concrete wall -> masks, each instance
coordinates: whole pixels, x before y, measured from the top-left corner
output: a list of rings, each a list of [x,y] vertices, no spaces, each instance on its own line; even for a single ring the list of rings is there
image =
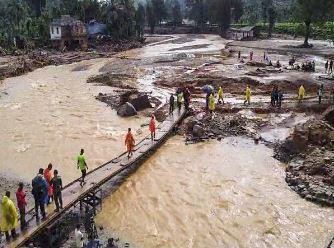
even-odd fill
[[[50,26],[50,34],[51,40],[57,40],[61,39],[62,33],[61,27],[59,26]]]

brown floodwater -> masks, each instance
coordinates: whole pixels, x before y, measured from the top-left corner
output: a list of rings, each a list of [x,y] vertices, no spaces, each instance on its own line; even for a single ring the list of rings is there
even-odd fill
[[[59,171],[65,182],[71,181],[80,175],[76,167],[76,158],[81,148],[85,149],[87,162],[91,169],[111,159],[125,150],[123,139],[128,127],[132,127],[135,131],[140,129],[140,125],[149,119],[138,116],[131,118],[119,118],[115,111],[95,99],[99,92],[111,92],[111,88],[86,83],[86,79],[91,75],[96,75],[101,67],[110,60],[104,59],[97,60],[87,61],[76,64],[59,66],[49,66],[19,77],[6,79],[0,87],[0,128],[1,132],[0,155],[0,173],[18,176],[28,181],[37,173],[40,167],[45,168],[50,161]],[[137,138],[142,138],[146,130],[144,129]],[[73,70],[84,67],[88,70]]]
[[[193,145],[186,146],[181,137],[174,137],[159,149],[155,154],[121,185],[119,189],[104,201],[102,209],[97,218],[97,224],[103,226],[105,230],[129,242],[135,247],[275,247],[279,248],[292,247],[314,248],[326,247],[333,235],[334,210],[327,208],[322,208],[301,198],[287,186],[284,180],[284,165],[272,158],[272,150],[262,145],[255,145],[253,141],[241,138],[228,138],[220,142],[215,141]]]

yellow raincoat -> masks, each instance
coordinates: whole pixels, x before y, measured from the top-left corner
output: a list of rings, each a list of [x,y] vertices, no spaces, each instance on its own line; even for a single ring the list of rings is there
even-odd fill
[[[211,94],[209,98],[209,110],[213,111],[214,109],[215,111],[215,98],[213,94]]]
[[[219,87],[218,94],[218,100],[223,100],[223,91],[222,87]]]
[[[304,85],[301,85],[298,92],[298,98],[299,100],[303,100],[305,94],[305,90],[303,86]]]
[[[251,92],[250,87],[247,86],[245,94],[245,100],[249,102],[250,102]]]
[[[2,212],[1,231],[6,232],[6,231],[10,231],[16,228],[18,224],[18,213],[16,208],[12,200],[7,197],[8,196],[3,196],[1,206]]]

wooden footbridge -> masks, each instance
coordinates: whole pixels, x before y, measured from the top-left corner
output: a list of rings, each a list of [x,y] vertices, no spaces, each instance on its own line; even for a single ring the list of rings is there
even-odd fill
[[[32,208],[26,216],[29,226],[27,230],[20,233],[20,230],[16,230],[20,235],[14,240],[5,244],[6,247],[21,247],[26,246],[35,238],[41,234],[47,232],[48,228],[65,215],[71,209],[78,205],[79,203],[81,207],[84,202],[95,205],[95,201],[101,201],[101,198],[96,196],[96,192],[98,192],[102,185],[128,168],[134,165],[139,165],[162,144],[186,115],[186,112],[183,108],[181,111],[175,110],[173,114],[168,117],[164,122],[157,126],[156,136],[154,141],[148,136],[136,144],[132,158],[128,158],[126,153],[124,153],[110,161],[87,173],[86,180],[86,184],[81,188],[79,178],[65,186],[62,192],[63,202],[63,209],[59,212],[55,212],[53,204],[47,210],[48,212],[46,220],[37,222],[35,216],[35,212]]]

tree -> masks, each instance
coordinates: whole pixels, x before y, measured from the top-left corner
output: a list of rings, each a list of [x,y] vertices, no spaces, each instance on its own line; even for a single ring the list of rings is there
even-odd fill
[[[220,25],[221,31],[224,34],[228,29],[231,23],[231,0],[212,0],[209,7],[209,11],[210,15],[209,14],[209,19],[211,23],[217,23]]]
[[[189,19],[194,20],[195,22],[196,27],[201,31],[203,29],[203,25],[208,21],[208,2],[207,4],[206,0],[186,0],[187,11],[187,15]]]
[[[135,17],[136,25],[136,32],[138,37],[143,37],[144,33],[145,19],[145,11],[144,7],[140,2],[136,11]]]
[[[146,13],[148,25],[150,26],[150,33],[152,34],[154,33],[154,29],[156,24],[156,20],[155,15],[153,9],[152,3],[150,2],[148,2],[146,6]]]
[[[244,13],[243,4],[242,0],[235,0],[233,1],[232,2],[233,14],[233,18],[235,22],[239,22],[239,21],[243,14]]]
[[[274,6],[273,8],[272,6],[268,8],[268,18],[269,22],[268,29],[268,37],[271,37],[272,36],[272,32],[275,24],[276,18],[276,12],[274,8]]]
[[[181,6],[179,2],[177,1],[179,0],[174,0],[172,4],[172,18],[173,24],[174,26],[182,24],[183,17],[182,16]]]
[[[165,5],[164,0],[152,0],[153,14],[154,12],[155,18],[155,19],[158,23],[159,24],[167,17],[167,13]]]
[[[310,35],[310,31],[311,23],[323,23],[326,19],[332,12],[334,7],[334,1],[332,0],[297,0],[297,18],[305,24],[305,34],[304,45],[305,47],[309,47],[309,43],[308,42]]]
[[[269,8],[272,8],[273,4],[272,0],[262,0],[261,3],[261,11],[263,12],[261,12],[264,24],[267,22],[268,16],[268,12]]]

